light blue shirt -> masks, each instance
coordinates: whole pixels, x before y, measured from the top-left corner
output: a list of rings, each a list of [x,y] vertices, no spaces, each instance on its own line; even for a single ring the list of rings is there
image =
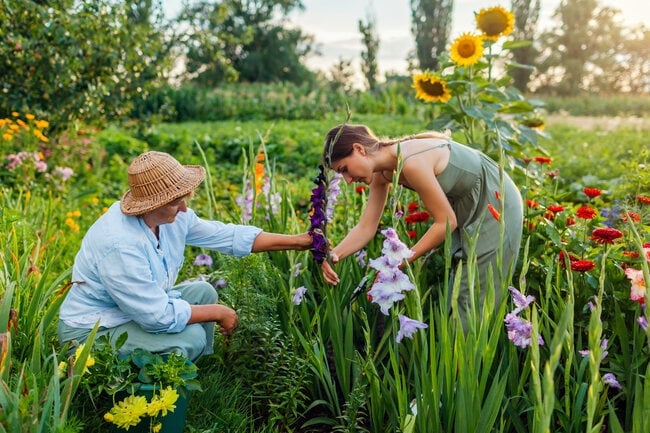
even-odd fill
[[[174,222],[159,226],[159,240],[140,217],[124,215],[118,201],[90,227],[83,240],[74,262],[72,278],[73,284],[60,309],[60,320],[72,327],[88,329],[93,327],[99,319],[100,326],[112,328],[133,320],[145,330],[154,333],[174,333],[183,331],[190,317],[190,305],[179,297],[179,293],[171,289],[183,264],[185,245],[202,247],[238,257],[250,255],[254,240],[262,229],[252,226],[229,224],[201,219],[190,208],[185,212],[179,212]]]

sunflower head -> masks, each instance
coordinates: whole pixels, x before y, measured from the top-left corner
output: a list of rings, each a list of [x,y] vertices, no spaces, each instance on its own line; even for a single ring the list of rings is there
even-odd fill
[[[413,86],[416,90],[416,96],[417,98],[427,102],[433,102],[437,101],[445,103],[451,99],[451,94],[447,87],[447,83],[436,75],[429,73],[420,73],[413,76]]]
[[[514,24],[515,18],[513,13],[499,6],[495,6],[490,8],[481,9],[476,16],[477,29],[481,31],[485,38],[495,41],[501,36],[509,35],[514,29]]]
[[[459,66],[471,66],[477,63],[483,53],[483,40],[481,36],[474,35],[470,33],[464,33],[454,40],[451,46],[450,55],[452,60]]]

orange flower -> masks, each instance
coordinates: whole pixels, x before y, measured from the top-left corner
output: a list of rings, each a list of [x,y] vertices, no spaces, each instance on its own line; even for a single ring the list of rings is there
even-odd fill
[[[500,214],[492,204],[488,204],[487,206],[488,210],[496,221],[500,221]]]
[[[552,162],[552,158],[548,157],[541,156],[537,156],[533,158],[535,162],[537,162],[541,164],[549,164]]]

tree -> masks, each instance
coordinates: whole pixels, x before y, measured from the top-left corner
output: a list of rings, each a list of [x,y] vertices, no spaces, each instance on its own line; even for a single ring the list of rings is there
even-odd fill
[[[225,80],[239,80],[269,82],[274,81],[290,81],[299,83],[311,79],[311,73],[303,65],[301,61],[311,50],[311,38],[298,29],[290,29],[284,26],[284,19],[291,10],[302,7],[301,0],[224,0],[216,3],[204,0],[187,6],[178,18],[181,25],[188,28],[184,40],[186,48],[186,68],[190,78],[202,86],[213,86]]]
[[[642,25],[640,25],[629,30],[623,41],[623,47],[618,56],[619,60],[616,64],[616,69],[613,74],[607,75],[610,80],[610,88],[635,94],[650,93],[650,29]]]
[[[367,13],[366,22],[359,20],[358,25],[359,30],[362,35],[362,39],[365,49],[361,54],[362,63],[361,64],[361,68],[366,80],[369,90],[374,91],[377,86],[378,64],[377,58],[379,47],[379,38],[376,27],[376,20],[373,12],[369,9]]]
[[[122,2],[107,0],[52,0],[45,2],[26,0],[5,0],[0,7],[0,31],[4,43],[0,45],[0,84],[2,92],[0,111],[5,115],[11,111],[32,112],[50,120],[50,134],[55,129],[64,129],[73,120],[91,121],[128,113],[135,100],[145,98],[154,87],[164,81],[164,75],[169,65],[169,53],[171,45],[160,5],[154,5],[151,0],[126,0]]]
[[[532,70],[522,65],[533,65],[538,55],[537,51],[533,44],[536,33],[541,4],[540,0],[512,0],[512,11],[515,16],[515,22],[514,39],[524,41],[530,41],[530,45],[517,48],[512,51],[514,61],[523,67],[512,68],[509,73],[513,78],[514,82],[514,86],[522,92],[526,92]]]
[[[453,4],[453,0],[411,0],[412,24],[412,32],[415,38],[416,48],[416,54],[419,64],[421,70],[436,70],[438,67],[438,56],[445,52],[446,47],[450,34],[452,20]]]
[[[598,78],[614,72],[617,54],[622,48],[622,29],[617,19],[619,11],[609,8],[599,8],[596,0],[564,0],[554,14],[558,19],[558,25],[542,35],[542,44],[545,48],[542,54],[542,60],[539,64],[540,74],[538,78],[541,84],[542,90],[548,91],[552,90],[562,95],[575,96],[582,91],[588,89],[593,92],[600,91],[595,84],[599,82]]]

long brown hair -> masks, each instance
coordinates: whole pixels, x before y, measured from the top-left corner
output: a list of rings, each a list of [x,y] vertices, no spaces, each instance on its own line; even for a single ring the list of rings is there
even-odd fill
[[[389,146],[399,142],[412,139],[427,138],[448,138],[448,135],[433,131],[393,139],[377,137],[371,129],[365,125],[345,124],[341,124],[332,128],[326,135],[324,145],[323,160],[326,167],[331,169],[333,163],[350,155],[353,151],[353,143],[359,143],[369,152],[373,152],[384,146]]]

